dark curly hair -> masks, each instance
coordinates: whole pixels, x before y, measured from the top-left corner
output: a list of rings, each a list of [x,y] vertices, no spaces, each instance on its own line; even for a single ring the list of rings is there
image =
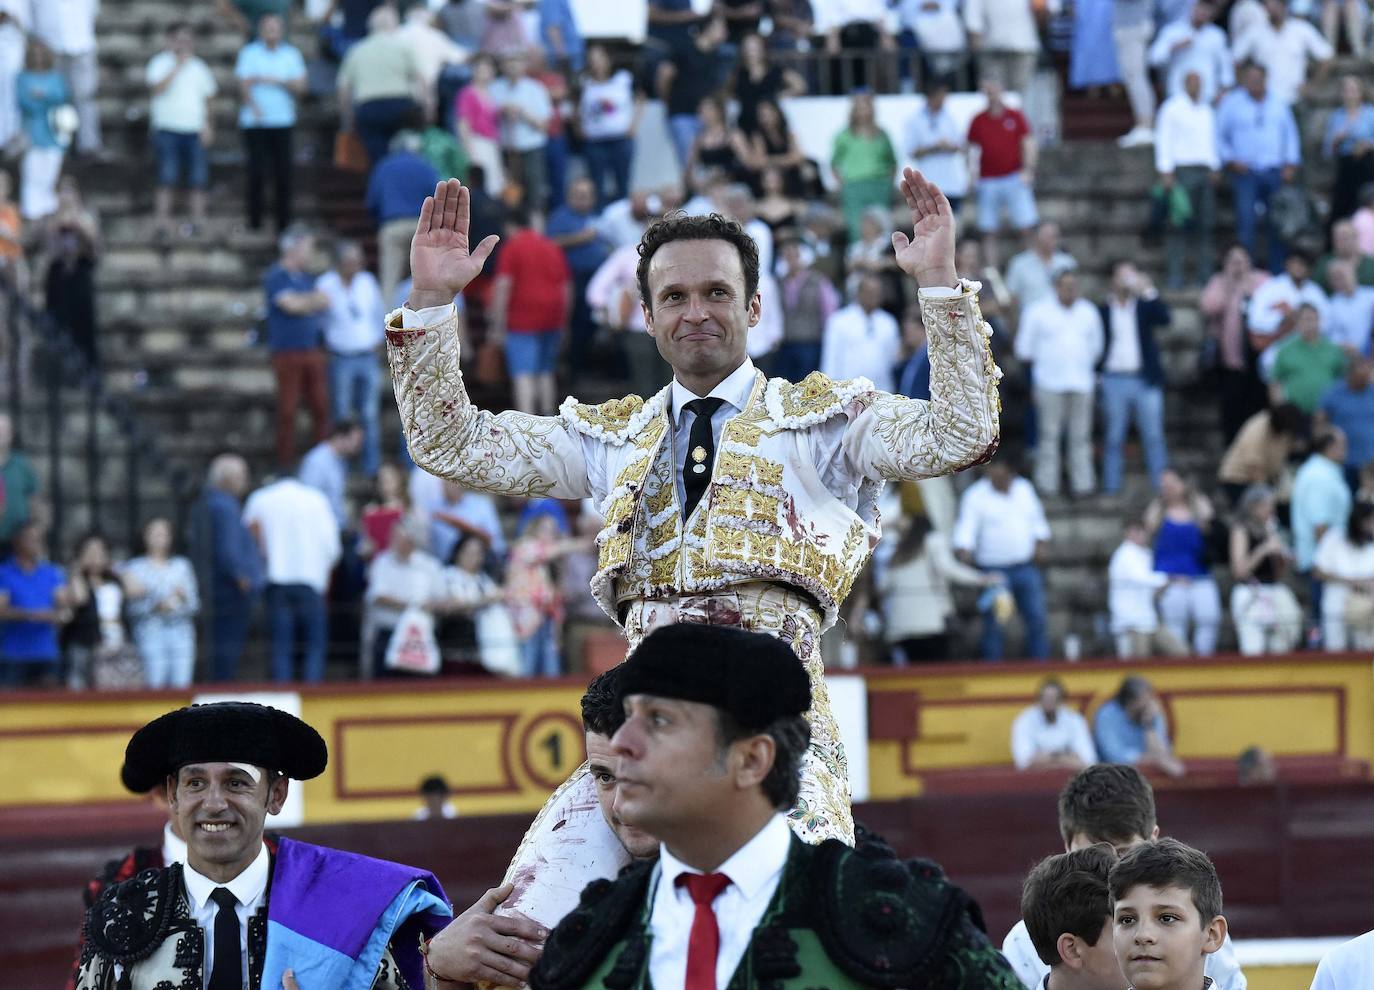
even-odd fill
[[[590,682],[581,700],[581,708],[584,731],[609,737],[614,735],[626,720],[619,691],[622,667],[616,666],[600,674]]]
[[[638,247],[639,258],[636,273],[641,298],[652,315],[653,305],[648,283],[648,271],[653,256],[660,247],[671,242],[685,240],[721,240],[731,244],[738,250],[744,276],[746,305],[757,294],[759,281],[759,256],[757,244],[738,222],[716,213],[703,216],[689,216],[679,211],[669,215],[651,225],[645,232]]]
[[[747,730],[723,710],[717,709],[717,739],[718,757],[723,761],[726,751],[733,742],[756,735],[768,735],[774,740],[775,753],[772,767],[760,785],[763,793],[777,809],[787,810],[795,806],[799,796],[801,763],[811,741],[810,725],[804,715],[782,716],[760,730]]]
[[[1068,782],[1060,793],[1058,805],[1061,835],[1068,846],[1076,835],[1084,835],[1095,841],[1126,842],[1137,837],[1149,838],[1156,825],[1156,812],[1152,788],[1148,781],[1135,767],[1118,764],[1098,764],[1082,769]]]

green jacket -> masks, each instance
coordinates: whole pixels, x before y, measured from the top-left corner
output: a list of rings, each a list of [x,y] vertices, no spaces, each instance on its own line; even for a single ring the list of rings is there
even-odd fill
[[[1021,984],[1006,961],[986,939],[978,904],[946,879],[936,864],[918,860],[902,862],[883,844],[871,841],[856,851],[834,839],[812,847],[794,837],[781,882],[726,990],[923,990],[1021,990]],[[627,868],[616,881],[598,880],[584,890],[580,905],[554,929],[530,978],[531,990],[653,990],[648,971],[650,953],[649,916],[657,863],[640,863]]]

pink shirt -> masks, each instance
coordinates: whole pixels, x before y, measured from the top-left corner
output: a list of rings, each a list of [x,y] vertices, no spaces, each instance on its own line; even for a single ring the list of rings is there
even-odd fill
[[[1351,220],[1357,234],[1360,253],[1374,255],[1374,211],[1367,207],[1363,207],[1354,213]]]
[[[496,104],[487,97],[478,92],[474,86],[468,85],[460,91],[456,104],[456,116],[459,121],[465,122],[475,135],[493,140],[499,140],[500,117]]]

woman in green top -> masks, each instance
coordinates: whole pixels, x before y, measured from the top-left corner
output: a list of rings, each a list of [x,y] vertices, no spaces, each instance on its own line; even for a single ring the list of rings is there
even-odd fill
[[[854,96],[851,105],[848,126],[836,136],[831,161],[831,167],[840,185],[840,199],[850,240],[855,241],[860,235],[861,216],[871,206],[890,207],[897,163],[889,136],[877,125],[872,93],[859,93]]]

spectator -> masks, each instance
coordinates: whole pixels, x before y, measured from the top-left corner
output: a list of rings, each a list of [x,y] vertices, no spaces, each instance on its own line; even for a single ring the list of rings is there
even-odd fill
[[[581,541],[559,539],[556,519],[547,513],[532,518],[519,538],[513,543],[507,578],[507,596],[516,634],[521,643],[525,677],[557,676],[563,672],[557,634],[563,619],[563,602],[551,569],[552,563],[577,547]]]
[[[1288,104],[1267,90],[1265,67],[1251,62],[1241,70],[1241,87],[1231,91],[1222,98],[1217,110],[1217,140],[1219,156],[1231,174],[1238,240],[1252,256],[1256,256],[1256,225],[1262,214],[1270,271],[1278,273],[1283,263],[1287,247],[1280,239],[1269,210],[1270,200],[1282,185],[1294,181],[1301,159],[1301,146],[1295,118]]]
[[[969,487],[962,496],[952,544],[961,560],[982,570],[1002,575],[1011,591],[1025,627],[1025,656],[1041,660],[1049,654],[1043,578],[1039,569],[1050,534],[1044,511],[1031,483],[1016,475],[1005,460],[991,463],[982,478]],[[1004,631],[994,608],[984,609],[981,651],[984,660],[998,660],[1003,656]]]
[[[658,353],[656,342],[646,329],[636,273],[638,253],[636,244],[627,244],[616,249],[593,275],[586,292],[587,303],[601,324],[607,327],[619,341],[628,365],[631,392],[642,397],[653,396],[670,378],[669,369]]]
[[[1234,583],[1230,606],[1241,653],[1248,656],[1289,652],[1301,640],[1303,629],[1302,609],[1288,586],[1282,583],[1283,575],[1293,558],[1279,533],[1273,491],[1266,486],[1254,485],[1247,489],[1241,499],[1230,532],[1230,564]],[[1309,535],[1311,545],[1307,552],[1307,569],[1311,567],[1315,544]],[[1295,532],[1298,532],[1297,499],[1295,495]]]
[[[1165,626],[1179,642],[1191,645],[1193,655],[1206,658],[1215,652],[1221,617],[1221,600],[1208,562],[1208,541],[1214,518],[1214,510],[1207,497],[1193,490],[1176,471],[1167,468],[1161,475],[1158,495],[1146,509],[1145,524],[1154,541],[1154,569],[1170,579],[1159,600],[1160,616]]]
[[[833,313],[826,321],[822,341],[820,371],[832,379],[839,380],[863,377],[869,379],[880,392],[891,392],[895,389],[894,372],[901,355],[901,336],[897,322],[891,314],[881,309],[883,286],[877,275],[867,274],[860,279],[853,303]]]
[[[1293,106],[1306,94],[1309,65],[1313,61],[1318,63],[1314,82],[1319,83],[1325,79],[1334,50],[1309,21],[1301,17],[1290,16],[1287,0],[1265,0],[1266,20],[1255,23],[1245,34],[1232,39],[1232,57],[1237,64],[1250,61],[1263,67],[1268,76],[1270,89],[1275,97],[1286,106]]]
[[[437,559],[423,549],[426,533],[423,521],[411,516],[401,521],[394,527],[388,549],[377,555],[369,565],[366,598],[372,642],[373,675],[379,678],[396,675],[386,667],[386,657],[392,637],[404,613],[412,607],[432,614],[439,610],[446,597],[441,565]]]
[[[216,0],[217,13],[234,23],[236,30],[242,35],[250,35],[254,32],[261,17],[271,14],[285,18],[290,8],[289,0]]]
[[[740,129],[729,125],[724,104],[716,95],[709,95],[701,100],[697,110],[697,127],[687,155],[685,169],[690,172],[702,169],[716,170],[730,180],[737,180],[745,175],[751,155],[749,141]]]
[[[173,529],[166,518],[153,518],[143,528],[143,554],[129,561],[125,571],[133,636],[143,661],[145,686],[155,689],[167,688],[186,689],[192,682],[196,655],[194,618],[200,609],[198,587],[190,561],[185,556],[173,555]]]
[[[1362,81],[1356,75],[1344,75],[1340,82],[1341,104],[1329,115],[1322,143],[1323,154],[1327,159],[1336,158],[1336,174],[1331,193],[1331,220],[1339,221],[1353,214],[1357,208],[1360,188],[1374,180],[1374,121],[1374,106],[1367,101]]]
[[[1266,271],[1253,266],[1250,254],[1243,246],[1235,245],[1227,251],[1222,269],[1210,278],[1199,299],[1199,310],[1206,321],[1207,335],[1204,345],[1204,363],[1215,367],[1219,379],[1218,400],[1222,421],[1223,438],[1229,442],[1252,414],[1266,407],[1267,399],[1266,390],[1256,371],[1246,331],[1246,312],[1252,298],[1270,276]]]
[[[1036,960],[1050,971],[1041,980],[1037,973],[1034,987],[1039,990],[1052,981],[1054,986],[1066,990],[1114,990],[1122,984],[1122,971],[1114,950],[1112,903],[1109,884],[1110,871],[1117,861],[1117,853],[1103,846],[1091,846],[1044,858],[1026,877],[1020,902],[1029,941],[1034,950]]]
[[[28,275],[24,257],[23,234],[23,223],[18,206],[13,197],[13,181],[8,171],[0,170],[0,272],[17,282]],[[4,20],[0,18],[0,59],[3,55]],[[1,90],[4,82],[0,82]]]
[[[830,164],[838,184],[840,202],[851,242],[860,236],[860,220],[865,210],[873,206],[888,207],[891,203],[894,177],[898,164],[889,137],[877,124],[872,94],[860,92],[851,97],[848,124],[834,139]]]
[[[307,270],[314,252],[315,236],[302,226],[294,225],[279,237],[280,258],[265,275],[263,284],[267,302],[267,342],[271,353],[277,392],[275,453],[278,466],[283,467],[294,462],[297,411],[303,398],[311,414],[314,442],[321,442],[328,432],[329,420],[325,361],[320,346],[330,298],[317,287],[317,278]]]
[[[1152,485],[1156,487],[1168,457],[1164,437],[1164,376],[1155,332],[1168,328],[1172,316],[1148,280],[1131,261],[1120,260],[1113,266],[1110,298],[1100,307],[1107,343],[1098,369],[1102,372],[1102,398],[1104,417],[1103,491],[1112,495],[1120,491],[1122,472],[1122,451],[1130,420],[1134,419],[1143,444],[1146,464]]]
[[[732,81],[728,88],[738,103],[737,126],[747,135],[753,134],[756,128],[757,108],[761,102],[780,104],[783,99],[804,94],[807,88],[805,80],[795,70],[771,63],[764,39],[755,32],[742,37],[739,50],[740,58]],[[773,11],[774,33],[778,32],[778,15]]]
[[[748,137],[748,168],[752,184],[757,188],[761,188],[763,172],[771,168],[781,170],[784,190],[787,196],[795,198],[816,198],[819,194],[819,177],[814,163],[805,158],[795,135],[778,105],[770,100],[761,100],[756,107],[757,118],[754,131]]]
[[[1016,93],[1025,94],[1030,84],[1040,49],[1039,30],[1036,21],[1034,4],[1029,0],[965,0],[963,11],[968,34],[968,47],[976,55],[979,78],[985,80],[992,79]]]
[[[434,119],[428,109],[438,104],[440,79],[447,67],[465,65],[470,52],[457,44],[436,25],[437,16],[425,5],[415,5],[406,10],[404,22],[396,31],[396,36],[412,49],[415,56],[416,72],[424,98],[421,102],[426,108],[425,120]]]
[[[794,233],[784,235],[780,243],[781,257],[787,273],[782,278],[781,290],[783,307],[788,317],[783,321],[783,340],[773,360],[772,374],[793,382],[799,382],[812,372],[820,369],[823,336],[831,318],[839,309],[840,302],[839,293],[831,282],[815,268],[804,251],[800,235]]]
[[[1374,504],[1356,503],[1352,507],[1346,526],[1328,528],[1318,543],[1314,560],[1314,575],[1322,583],[1321,610],[1324,648],[1329,652],[1342,652],[1348,649],[1367,651],[1374,648]]]
[[[1347,452],[1344,467],[1347,482],[1352,491],[1359,487],[1359,472],[1365,466],[1374,462],[1374,359],[1361,357],[1350,359],[1345,380],[1335,384],[1325,393],[1317,410],[1316,423],[1318,427],[1332,426],[1342,431],[1347,439]]]
[[[395,463],[386,463],[379,466],[375,476],[374,497],[364,506],[359,518],[359,530],[363,538],[362,555],[369,559],[388,548],[393,530],[397,523],[411,511],[404,473]]]
[[[354,241],[342,240],[335,243],[335,266],[318,279],[317,290],[329,298],[330,303],[323,333],[325,345],[329,353],[329,373],[332,418],[337,422],[354,417],[361,426],[363,435],[361,465],[363,473],[370,477],[376,474],[380,465],[379,399],[381,378],[379,349],[382,342],[386,309],[378,280],[365,267],[366,259],[361,246]]]
[[[413,820],[449,820],[458,817],[457,810],[449,799],[451,791],[447,782],[442,776],[433,775],[422,781],[419,792],[423,803],[422,807],[416,810],[413,816]]]
[[[13,421],[8,413],[0,413],[0,492],[4,492],[0,504],[0,551],[7,548],[18,528],[28,522],[33,515],[34,503],[39,491],[39,481],[28,456],[13,447],[14,436]]]
[[[136,654],[131,658],[126,651],[129,641],[125,608],[127,596],[125,585],[104,536],[90,531],[78,540],[72,562],[68,569],[68,590],[73,611],[61,634],[67,662],[67,688],[77,691],[93,688],[136,687],[141,684],[141,671]]]
[[[754,210],[758,218],[768,226],[773,239],[789,233],[800,235],[800,229],[805,219],[806,203],[789,195],[786,189],[783,169],[767,165],[759,175],[761,196],[754,204]],[[775,268],[781,268],[775,260]]]
[[[664,102],[669,128],[680,163],[685,171],[690,171],[690,154],[701,126],[698,114],[703,101],[718,89],[717,50],[725,39],[726,29],[723,20],[714,17],[692,34],[687,34],[685,43],[675,43],[671,57],[657,64],[654,77],[655,95]],[[652,37],[654,22],[652,6],[650,16],[650,29]],[[693,21],[697,20],[696,14],[690,14]],[[679,10],[678,14],[691,12]]]
[[[1186,770],[1181,761],[1174,755],[1162,706],[1150,683],[1139,675],[1124,678],[1115,697],[1101,706],[1094,719],[1094,736],[1099,756],[1104,763],[1122,764],[1156,769],[1174,778],[1185,776]]]
[[[930,400],[930,367],[928,337],[924,324],[919,301],[912,301],[903,313],[902,334],[906,357],[896,374],[898,393],[912,399]]]
[[[348,467],[351,459],[357,456],[363,445],[364,430],[356,420],[342,419],[333,424],[328,438],[316,444],[302,459],[298,477],[302,483],[315,489],[325,496],[337,525],[342,529],[348,528],[349,518],[346,496]]]
[[[191,542],[192,557],[199,575],[197,586],[208,591],[209,609],[201,612],[204,622],[201,642],[210,644],[210,677],[217,682],[235,681],[257,598],[263,582],[262,566],[254,539],[242,518],[241,501],[249,488],[248,464],[239,455],[221,454],[212,461],[201,498],[192,513]]]
[[[1237,760],[1237,783],[1243,787],[1272,785],[1278,780],[1278,769],[1272,756],[1260,746],[1251,746],[1242,752]]]
[[[1074,90],[1086,90],[1090,93],[1100,92],[1104,87],[1120,88],[1121,76],[1116,49],[1112,37],[1114,0],[1085,0],[1072,6],[1072,32],[1069,56],[1068,87]]]
[[[1274,402],[1289,401],[1307,413],[1312,413],[1329,387],[1344,374],[1347,358],[1341,348],[1322,334],[1322,317],[1314,306],[1305,303],[1298,309],[1297,332],[1276,346],[1276,354],[1272,367],[1271,390]]]
[[[532,40],[526,30],[524,5],[518,0],[484,0],[485,16],[486,20],[480,45],[481,50],[501,58],[514,53],[522,53],[530,47]]]
[[[46,221],[46,252],[49,259],[44,282],[46,311],[60,326],[65,327],[86,359],[89,368],[98,368],[100,363],[95,270],[102,246],[99,222],[94,213],[85,207],[75,178],[69,174],[58,182],[58,207]]]
[[[599,209],[612,201],[627,197],[630,192],[630,174],[634,151],[634,137],[642,107],[631,72],[624,68],[616,70],[604,45],[596,44],[587,50],[587,72],[582,78],[578,106],[577,125],[582,138],[582,149],[595,195],[595,205]]]
[[[20,200],[22,217],[27,221],[46,218],[58,208],[56,190],[67,142],[54,128],[54,111],[69,101],[66,79],[56,70],[54,54],[40,39],[31,36],[28,45],[24,68],[15,81],[26,145],[21,164]]]
[[[545,128],[546,136],[544,155],[546,170],[544,212],[562,205],[567,180],[570,142],[569,132],[573,111],[573,96],[572,85],[565,73],[549,68],[545,62],[542,48],[534,47],[528,51],[529,77],[543,86],[549,95],[551,114]]]
[[[488,55],[479,55],[472,61],[472,74],[470,82],[460,90],[455,105],[456,128],[471,162],[482,169],[484,181],[482,186],[491,197],[500,195],[505,185],[505,175],[500,143],[500,109],[491,94],[491,88],[496,76],[495,62]]]
[[[1186,654],[1187,648],[1167,628],[1160,625],[1156,602],[1159,595],[1170,583],[1169,576],[1155,570],[1148,530],[1142,520],[1131,518],[1123,527],[1123,541],[1113,553],[1108,566],[1109,600],[1112,633],[1115,638],[1117,657],[1124,659],[1161,655],[1178,656]]]
[[[1160,30],[1149,50],[1149,63],[1165,72],[1166,92],[1171,99],[1185,92],[1185,80],[1191,72],[1199,76],[1201,102],[1212,107],[1221,94],[1235,85],[1234,63],[1231,58],[1225,32],[1215,24],[1216,6],[1211,0],[1199,0],[1193,4],[1187,17],[1169,23]]]
[[[1348,442],[1343,430],[1331,425],[1317,433],[1313,441],[1313,450],[1294,476],[1291,506],[1291,525],[1294,543],[1294,562],[1299,573],[1306,576],[1311,569],[1316,546],[1328,530],[1345,526],[1352,504],[1352,495],[1344,473],[1348,457]],[[1320,597],[1319,589],[1314,589],[1313,599]]]
[[[902,298],[904,278],[897,266],[891,239],[891,213],[886,207],[874,206],[864,211],[860,223],[860,237],[849,244],[844,256],[848,273],[845,284],[845,295],[852,300],[856,298],[860,282],[865,277],[872,276],[880,282],[880,305],[891,311],[897,309]]]
[[[1307,431],[1307,418],[1298,407],[1289,402],[1259,411],[1245,422],[1224,454],[1218,469],[1218,482],[1232,505],[1237,504],[1245,488],[1253,484],[1276,485],[1290,457]]]
[[[507,367],[512,376],[514,408],[531,413],[552,416],[557,405],[555,370],[572,306],[573,283],[571,270],[559,246],[533,226],[527,209],[512,211],[505,245],[495,267],[496,278],[491,307],[491,323],[497,340],[504,339]]]
[[[490,96],[501,115],[501,144],[509,162],[516,165],[515,176],[523,184],[525,205],[529,210],[543,214],[548,201],[549,191],[546,157],[547,128],[554,111],[548,91],[542,83],[528,75],[529,62],[523,53],[510,53],[502,59],[502,75],[491,83],[489,89]]]
[[[434,190],[439,181],[438,173],[422,154],[422,139],[415,131],[401,131],[392,139],[389,153],[376,162],[368,181],[366,205],[378,227],[379,282],[383,300],[391,299],[402,278],[409,259],[409,248],[424,201]]]
[[[978,150],[977,227],[984,236],[990,262],[994,264],[992,235],[1001,230],[1004,213],[1017,231],[1028,232],[1039,222],[1033,191],[1038,151],[1033,133],[1024,115],[1004,103],[1002,86],[994,79],[985,79],[982,87],[987,99],[987,107],[972,119],[968,136],[969,147]]]
[[[1077,268],[1075,259],[1060,248],[1060,227],[1055,223],[1047,221],[1039,224],[1029,247],[1011,258],[1007,268],[1006,287],[1023,313],[1032,305],[1053,292],[1056,277],[1060,272]]]
[[[814,11],[810,0],[768,0],[770,17],[773,23],[772,31],[767,38],[767,46],[771,51],[800,52],[810,50],[814,24]]]
[[[274,216],[277,234],[281,233],[291,222],[294,161],[292,140],[296,117],[295,98],[305,92],[307,83],[305,62],[299,50],[284,40],[284,22],[280,16],[269,14],[258,20],[258,40],[250,42],[239,51],[235,67],[242,103],[239,116],[247,157],[246,185],[248,226],[255,231],[261,226],[266,186],[270,178],[274,191]]]
[[[355,132],[374,166],[385,156],[396,133],[414,119],[414,113],[432,97],[424,88],[415,52],[398,33],[399,19],[394,6],[380,5],[368,15],[368,36],[350,48],[338,70],[337,93],[341,130]]]
[[[282,684],[296,679],[315,684],[324,679],[327,636],[327,616],[324,596],[332,571],[341,553],[339,528],[326,496],[296,478],[285,476],[259,489],[248,498],[242,518],[254,536],[265,562],[267,623],[271,641],[271,674],[274,681]]]
[[[566,68],[574,72],[582,72],[586,61],[586,45],[569,0],[538,0],[539,38],[543,48],[543,54],[550,64],[561,71]]]
[[[150,60],[145,71],[145,79],[152,92],[150,117],[157,157],[157,189],[155,197],[156,230],[160,238],[170,237],[173,190],[179,186],[187,190],[193,232],[204,227],[205,219],[205,191],[209,179],[206,149],[213,139],[213,126],[208,110],[209,101],[219,90],[209,66],[195,54],[195,33],[189,22],[177,21],[167,28],[167,47]]]
[[[1112,5],[1112,36],[1117,61],[1134,117],[1134,127],[1117,142],[1123,147],[1133,147],[1151,143],[1154,139],[1155,92],[1149,74],[1147,55],[1155,30],[1152,0],[1116,0]]]
[[[1071,269],[1057,273],[1054,295],[1042,299],[1024,311],[1015,342],[1016,357],[1030,365],[1040,435],[1035,472],[1036,489],[1044,496],[1058,497],[1061,480],[1060,446],[1067,440],[1071,492],[1076,497],[1083,497],[1095,491],[1091,441],[1094,370],[1103,352],[1103,324],[1098,309],[1079,295],[1077,274]]]
[[[599,569],[598,552],[595,537],[604,526],[604,520],[594,512],[588,502],[583,502],[582,510],[573,520],[572,531],[582,538],[581,548],[564,555],[558,570],[559,589],[565,605],[565,620],[562,631],[563,654],[570,662],[570,669],[588,670],[596,656],[589,654],[589,633],[611,630],[614,626],[590,591],[592,580]]]
[[[824,50],[829,57],[829,92],[833,95],[843,95],[858,90],[885,91],[890,87],[884,63],[898,47],[889,25],[886,0],[812,0],[815,36],[823,39]],[[882,53],[886,58],[875,58],[873,53]]]
[[[1330,287],[1325,324],[1322,329],[1324,338],[1341,348],[1351,360],[1370,353],[1371,327],[1374,323],[1374,288],[1357,284],[1355,269],[1348,261],[1337,260],[1331,262],[1327,270]]]
[[[102,151],[99,110],[95,101],[98,84],[98,71],[96,21],[100,5],[99,0],[41,0],[32,6],[32,34],[43,42],[56,57],[56,66],[66,82],[66,92],[77,113],[79,123],[75,136],[75,150],[82,155],[96,155]]]
[[[593,276],[609,255],[610,250],[597,229],[596,191],[591,179],[579,178],[569,184],[564,204],[551,211],[544,233],[562,250],[572,278],[573,306],[570,321],[569,355],[572,373],[575,378],[586,370],[591,342],[596,330],[594,318],[586,299],[587,288]],[[588,58],[595,63],[599,49],[594,45]]]
[[[1265,350],[1275,343],[1284,340],[1297,326],[1302,308],[1307,305],[1317,313],[1319,326],[1324,319],[1328,301],[1326,295],[1317,284],[1310,279],[1311,260],[1304,252],[1294,251],[1284,263],[1284,272],[1268,280],[1256,289],[1247,308],[1247,325],[1255,350]],[[1267,356],[1271,362],[1275,351]]]
[[[454,548],[450,565],[444,569],[446,621],[444,643],[452,642],[455,638],[472,652],[470,656],[490,673],[516,676],[523,672],[523,658],[506,601],[506,592],[483,568],[489,547],[482,537],[465,533]],[[467,631],[455,637],[447,631],[455,616],[462,616]]]
[[[455,483],[444,480],[441,484],[440,500],[430,507],[430,546],[439,560],[450,559],[457,544],[464,535],[478,535],[498,558],[505,556],[506,546],[495,504],[490,495],[465,490]],[[424,509],[417,499],[411,498],[417,509]]]
[[[27,44],[26,38],[30,25],[30,4],[24,0],[6,0],[0,7],[0,147],[8,146],[20,131],[20,120],[17,84],[17,78],[24,67]]]
[[[1201,285],[1214,266],[1213,237],[1216,223],[1215,188],[1219,182],[1221,163],[1216,144],[1216,121],[1212,106],[1202,95],[1201,75],[1191,69],[1185,75],[1182,91],[1170,97],[1160,109],[1155,133],[1155,162],[1161,183],[1167,190],[1176,184],[1187,194],[1192,211],[1190,222],[1183,226],[1170,226],[1168,237],[1168,287],[1181,290],[1184,284],[1183,265],[1189,246],[1193,247],[1196,284]]]
[[[914,160],[915,166],[946,195],[956,218],[963,200],[968,194],[969,179],[967,167],[967,135],[945,105],[950,84],[937,77],[928,87],[924,103],[908,118],[905,130],[905,155]]]
[[[1374,286],[1374,257],[1361,253],[1357,231],[1349,219],[1335,221],[1331,228],[1332,252],[1321,257],[1316,264],[1313,277],[1322,289],[1330,293],[1329,268],[1334,263],[1341,260],[1352,266],[1358,286]]]
[[[1005,583],[999,574],[980,571],[957,559],[951,551],[946,535],[935,529],[928,515],[921,512],[909,516],[888,564],[879,574],[876,587],[881,597],[885,639],[894,665],[949,659],[950,655],[950,625],[955,616],[955,607],[950,591],[951,584],[961,584],[977,588],[1003,587]]]
[[[0,683],[7,687],[55,687],[59,679],[61,658],[57,631],[69,615],[70,599],[66,576],[60,567],[44,559],[42,551],[43,535],[35,521],[19,522],[12,532],[12,554],[0,566]]]
[[[1065,703],[1067,695],[1063,684],[1055,677],[1044,679],[1037,691],[1037,702],[1018,714],[1011,727],[1011,749],[1013,762],[1018,770],[1063,769],[1077,770],[1098,762],[1088,724],[1083,715]]]

